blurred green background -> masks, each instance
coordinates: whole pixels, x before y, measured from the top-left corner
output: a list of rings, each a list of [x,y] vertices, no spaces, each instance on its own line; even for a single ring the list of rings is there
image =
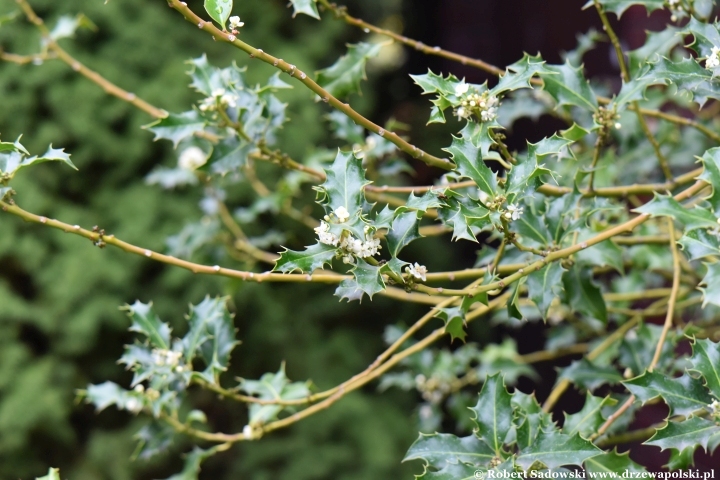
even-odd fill
[[[115,363],[130,340],[129,321],[117,307],[136,300],[153,301],[161,317],[183,333],[187,304],[199,302],[205,295],[231,295],[242,345],[235,350],[232,375],[255,379],[286,361],[291,380],[311,379],[318,387],[331,387],[365,368],[381,350],[383,326],[417,315],[423,310],[378,298],[361,306],[339,304],[330,287],[241,284],[216,278],[198,276],[108,248],[102,251],[81,238],[22,222],[17,217],[0,216],[0,478],[29,479],[47,472],[49,466],[61,467],[62,476],[73,480],[163,478],[179,471],[189,444],[176,444],[170,453],[148,462],[130,460],[136,445],[133,436],[147,421],[110,408],[97,415],[90,406],[76,402],[76,390],[108,379],[127,386],[131,375]],[[157,165],[173,166],[178,159],[169,142],[152,143],[152,134],[140,128],[152,118],[104,92],[57,60],[40,65],[0,64],[0,133],[6,142],[23,134],[23,142],[32,153],[42,153],[50,143],[69,152],[80,172],[49,164],[22,173],[13,183],[17,204],[30,211],[88,228],[97,225],[129,242],[163,252],[166,238],[199,217],[200,188],[165,191],[142,180]],[[266,480],[411,478],[419,466],[399,463],[416,434],[412,394],[393,391],[377,396],[374,386],[351,395],[326,412],[255,442],[238,446],[207,461],[200,478]],[[214,65],[249,64],[246,56],[201,34],[160,0],[62,0],[30,0],[32,5],[51,27],[60,15],[84,13],[97,25],[98,31],[80,29],[75,38],[60,43],[81,61],[124,88],[170,112],[186,111],[199,97],[189,89],[185,61],[206,52]],[[363,35],[329,18],[319,22],[303,16],[293,20],[284,0],[238,1],[235,10],[246,23],[242,38],[309,71],[328,66],[344,49],[344,43]],[[322,109],[304,89],[280,92],[292,122],[285,126],[282,147],[298,159],[329,136]],[[216,428],[228,432],[241,430],[246,420],[244,409],[199,391],[194,399]],[[14,22],[0,26],[0,46],[7,52],[30,54],[39,50],[39,33],[20,16]],[[351,8],[375,22],[399,12],[399,2],[375,0],[351,3]],[[363,96],[352,101],[366,112],[374,112],[373,86],[365,84]],[[248,74],[259,81],[273,72],[271,68],[253,63]],[[12,0],[0,0],[0,16],[18,8]],[[295,232],[307,239],[306,228],[289,222],[281,227]],[[203,2],[193,1],[190,6],[201,13]]]

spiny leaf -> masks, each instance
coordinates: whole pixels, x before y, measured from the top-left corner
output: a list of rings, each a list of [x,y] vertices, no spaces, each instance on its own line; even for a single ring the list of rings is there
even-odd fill
[[[207,367],[204,377],[212,383],[218,383],[218,376],[228,368],[231,352],[238,343],[235,338],[235,332],[233,316],[227,309],[227,297],[212,298],[208,296],[199,304],[193,307],[190,319],[191,330],[186,337],[188,346],[198,348]],[[190,362],[192,358],[185,354],[186,361]],[[185,346],[185,338],[182,342]]]
[[[715,422],[701,417],[694,416],[681,422],[668,422],[666,426],[656,431],[654,435],[644,444],[657,446],[664,450],[670,448],[682,451],[688,448],[695,448],[701,446],[707,450],[709,445],[716,446],[720,441],[720,427]]]
[[[205,121],[196,110],[191,110],[180,114],[169,114],[168,116],[143,127],[155,134],[154,142],[160,139],[167,139],[173,142],[175,148],[180,141],[204,129],[205,125]]]
[[[337,248],[330,245],[318,243],[308,247],[303,252],[294,251],[286,249],[276,261],[273,271],[279,271],[285,273],[290,273],[295,270],[299,270],[304,273],[312,273],[314,270],[323,268],[325,264],[330,263],[336,252]]]
[[[476,414],[474,420],[478,427],[478,434],[496,455],[500,456],[503,449],[503,445],[512,425],[512,419],[511,396],[505,387],[502,375],[499,373],[487,378],[481,390],[476,406],[470,409]]]
[[[641,375],[652,361],[656,347],[661,338],[663,327],[651,324],[643,324],[635,330],[633,335],[626,335],[620,344],[618,361],[619,365],[625,368],[629,368],[634,376]],[[667,336],[661,351],[660,360],[657,368],[660,369],[670,363],[674,358],[673,352],[677,341],[671,330]]]
[[[34,156],[22,159],[19,164],[17,164],[15,169],[7,169],[7,166],[4,167],[2,158],[0,158],[0,172],[3,172],[13,174],[22,169],[31,165],[41,163],[53,161],[58,161],[64,163],[77,171],[77,168],[70,159],[70,155],[64,152],[64,149],[54,149],[51,144],[47,150],[42,156]],[[21,154],[16,152],[9,155],[12,156]],[[19,148],[18,151],[22,151]]]
[[[451,338],[451,342],[458,339],[464,343],[467,335],[465,331],[466,322],[464,313],[461,307],[447,307],[438,309],[434,316],[441,319],[445,322],[445,333],[449,334]]]
[[[703,288],[699,288],[703,293],[703,308],[709,303],[712,303],[713,305],[720,306],[720,263],[704,263],[707,271],[701,283],[706,286]]]
[[[386,288],[380,271],[381,267],[368,264],[365,260],[358,259],[355,266],[351,271],[354,276],[358,288],[367,294],[372,299],[373,295],[382,291]]]
[[[539,462],[551,469],[566,465],[581,465],[585,460],[603,452],[589,441],[583,439],[577,434],[572,436],[563,434],[553,430],[540,430],[536,442],[521,451],[516,458],[516,464],[527,470],[534,462]]]
[[[546,66],[546,70],[550,73],[541,73],[540,77],[543,81],[543,89],[551,95],[557,103],[557,106],[576,106],[589,111],[596,111],[598,107],[597,100],[588,82],[584,77],[582,67],[575,68],[568,62],[562,65],[552,65]]]
[[[204,0],[204,8],[211,18],[217,22],[224,31],[232,10],[233,4],[233,0]]]
[[[654,199],[650,202],[634,210],[636,212],[649,214],[653,216],[668,216],[676,220],[684,225],[689,230],[700,228],[714,228],[718,227],[718,219],[708,210],[699,206],[687,209],[670,195],[661,195],[656,193]]]
[[[698,372],[705,378],[705,385],[716,398],[720,399],[720,343],[715,343],[708,339],[695,339],[693,345],[693,355],[690,360],[693,366],[693,370]]]
[[[285,364],[283,363],[277,373],[266,373],[258,380],[252,380],[242,379],[238,388],[248,394],[264,400],[293,400],[307,397],[310,393],[307,383],[301,382],[297,382],[291,383],[287,377],[285,371]],[[275,404],[265,404],[251,403],[249,408],[250,412],[249,424],[253,426],[258,425],[262,425],[277,418],[277,416],[286,406]]]
[[[713,47],[720,47],[720,33],[717,24],[706,23],[702,22],[691,16],[688,24],[683,27],[682,32],[693,34],[693,42],[688,46],[694,50],[700,57],[707,57],[711,55]]]
[[[540,56],[531,56],[525,53],[522,59],[508,66],[504,75],[500,78],[498,83],[490,92],[491,95],[498,96],[506,92],[516,90],[522,88],[532,88],[530,81],[533,76],[542,74],[553,75],[552,71],[546,68],[545,63]]]
[[[60,473],[59,469],[55,468],[50,468],[48,471],[47,475],[46,475],[42,477],[36,477],[36,480],[61,480]]]
[[[451,74],[446,78],[441,75],[437,75],[432,72],[429,69],[427,74],[419,75],[410,75],[414,82],[423,89],[423,94],[438,93],[444,96],[455,95],[455,88],[460,82],[455,76]]]
[[[325,170],[327,179],[317,190],[326,196],[323,201],[332,211],[342,207],[346,208],[352,217],[362,208],[364,197],[363,190],[364,186],[370,183],[365,177],[365,170],[362,165],[362,160],[355,157],[352,152],[344,152],[339,149],[337,155],[329,170]]]
[[[563,270],[559,262],[551,262],[543,268],[529,274],[527,278],[528,292],[529,297],[537,306],[544,320],[547,319],[547,314],[552,302],[562,291],[562,278]]]
[[[140,333],[146,336],[151,345],[160,349],[168,349],[170,345],[170,334],[171,330],[167,323],[162,322],[152,309],[152,303],[144,304],[138,301],[131,305],[124,307],[133,323],[129,330]]]
[[[575,414],[570,414],[565,413],[565,421],[563,425],[563,432],[569,435],[573,435],[577,433],[583,438],[587,438],[596,432],[605,420],[602,414],[602,408],[607,405],[613,405],[618,402],[608,396],[604,397],[605,398],[593,396],[588,390],[583,408]]]
[[[607,309],[600,290],[592,281],[592,273],[587,269],[575,265],[563,274],[563,282],[568,302],[573,309],[605,323],[607,322]]]
[[[599,473],[595,478],[600,478],[603,474],[607,475],[608,473],[621,474],[626,472],[635,473],[646,473],[645,468],[631,460],[629,456],[629,452],[618,454],[616,450],[604,452],[585,461],[584,464],[585,468],[588,472]]]
[[[463,137],[459,138],[453,136],[452,145],[444,150],[451,154],[453,161],[456,163],[458,172],[465,177],[472,179],[477,185],[480,190],[487,194],[490,198],[494,198],[497,194],[497,182],[495,173],[484,163],[481,153],[480,148],[473,145],[471,141]]]
[[[690,93],[692,100],[702,107],[708,99],[720,99],[720,84],[713,80],[713,72],[700,65],[694,58],[686,58],[678,62],[674,62],[662,56],[658,61],[649,64],[646,73],[638,80],[649,85],[660,84],[666,85],[670,83],[675,84],[680,92],[685,91]]]
[[[630,7],[634,5],[641,5],[645,7],[648,13],[649,13],[655,10],[664,8],[665,4],[665,0],[596,0],[602,5],[604,10],[612,12],[616,14],[620,18],[623,13]],[[583,7],[583,9],[588,8],[593,6],[595,0],[589,0]]]
[[[623,378],[615,368],[607,366],[607,367],[598,366],[585,358],[574,361],[567,367],[560,370],[558,379],[567,379],[579,387],[592,391],[604,384],[615,384],[621,382]]]
[[[377,56],[382,48],[382,44],[371,44],[362,42],[355,45],[348,44],[348,53],[340,58],[336,63],[325,69],[316,72],[317,83],[335,97],[345,97],[351,93],[361,93],[360,88],[360,82],[366,79],[365,70],[365,65],[368,59]]]
[[[413,241],[421,237],[418,227],[418,220],[416,211],[410,211],[399,214],[393,221],[392,226],[386,237],[390,254],[395,258],[404,247]]]
[[[518,306],[519,297],[521,285],[525,282],[526,278],[525,276],[515,283],[513,291],[507,303],[507,308],[508,316],[515,319],[522,320],[523,316]]]
[[[686,374],[678,378],[671,378],[656,372],[645,372],[642,376],[623,382],[628,390],[644,403],[657,397],[661,396],[670,409],[671,415],[687,415],[695,410],[703,408],[712,402],[712,398],[702,384],[701,380],[693,378]]]
[[[701,229],[697,229],[686,232],[678,241],[689,260],[695,260],[704,258],[708,256],[720,256],[720,238],[714,234],[707,230]]]
[[[664,30],[656,32],[648,31],[646,40],[643,46],[635,50],[628,52],[628,63],[631,76],[636,77],[646,62],[657,60],[657,56],[668,56],[671,50],[682,42],[683,37],[680,35],[681,29],[667,24]]]
[[[194,447],[192,451],[185,455],[185,461],[183,469],[180,473],[173,475],[165,480],[197,480],[200,472],[202,462],[211,456],[221,451],[220,445],[206,450],[201,449],[198,447]]]
[[[705,152],[701,159],[704,168],[703,172],[698,178],[706,181],[712,187],[712,194],[705,199],[710,202],[710,203],[716,216],[720,216],[720,147],[716,147],[710,149]]]
[[[459,462],[457,463],[445,463],[442,468],[437,471],[431,471],[426,468],[422,475],[416,476],[416,480],[476,480],[477,465],[467,464],[463,462]]]
[[[408,450],[403,461],[422,459],[430,466],[439,469],[447,463],[458,463],[459,461],[476,464],[485,464],[494,458],[494,452],[483,442],[474,435],[462,438],[449,434],[426,434],[420,433],[419,437]]]
[[[316,4],[316,0],[290,0],[294,10],[293,15],[293,19],[298,13],[304,14],[319,20],[320,18]]]

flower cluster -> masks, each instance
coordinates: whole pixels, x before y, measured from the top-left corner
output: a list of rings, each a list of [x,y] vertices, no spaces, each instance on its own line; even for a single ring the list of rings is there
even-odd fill
[[[237,107],[237,102],[238,98],[237,95],[231,93],[227,93],[225,89],[219,88],[212,91],[210,96],[202,100],[199,106],[199,109],[204,112],[213,111],[217,109],[219,105],[225,107],[229,107],[233,108]]]
[[[518,220],[525,210],[522,207],[508,203],[504,209],[503,206],[507,200],[504,195],[498,195],[493,198],[483,191],[479,191],[479,199],[490,211],[498,211],[502,216],[504,218],[509,221],[513,221]]]
[[[416,261],[414,265],[405,266],[405,270],[407,274],[412,276],[423,281],[426,281],[427,268],[423,265],[419,265]]]
[[[182,151],[178,159],[178,166],[180,169],[193,171],[205,164],[207,161],[207,156],[203,150],[195,146],[190,146]]]
[[[681,0],[668,0],[666,1],[668,9],[672,12],[671,21],[674,22],[678,20],[678,14],[681,14],[684,10]]]
[[[330,232],[330,222],[334,220],[341,224],[346,222],[350,219],[350,214],[344,206],[336,208],[331,214],[325,216],[320,225],[314,229],[318,237],[318,239],[321,243],[341,248],[337,255],[342,257],[344,263],[349,264],[354,262],[354,257],[365,258],[377,255],[381,248],[379,239],[373,238],[369,235],[370,227],[366,225],[365,230],[366,239],[364,241],[354,237],[348,230],[343,230],[340,236]]]
[[[460,106],[455,109],[455,115],[460,119],[468,119],[474,115],[478,119],[482,122],[489,122],[497,118],[497,111],[500,104],[498,98],[491,95],[486,91],[481,94],[474,92],[468,94],[469,88],[469,84],[461,83],[455,87],[455,93],[460,99]]]
[[[720,48],[713,46],[710,55],[706,58],[705,63],[705,67],[711,70],[719,66],[720,66]]]
[[[178,365],[179,361],[182,356],[182,352],[178,352],[170,350],[164,349],[152,349],[152,359],[154,363],[158,366],[164,366],[175,367]]]
[[[507,206],[507,207],[503,215],[507,220],[514,221],[519,219],[523,212],[523,208],[511,204]]]

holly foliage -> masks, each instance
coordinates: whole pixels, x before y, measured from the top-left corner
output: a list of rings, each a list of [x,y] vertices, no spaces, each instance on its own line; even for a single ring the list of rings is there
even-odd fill
[[[646,474],[653,466],[636,463],[614,447],[636,441],[670,451],[667,470],[689,469],[700,446],[711,456],[720,442],[720,343],[715,342],[720,304],[720,138],[716,113],[720,100],[720,26],[711,0],[593,0],[584,6],[595,10],[608,37],[591,30],[559,64],[529,53],[503,69],[397,34],[397,22],[378,27],[351,16],[347,8],[324,0],[290,0],[297,25],[323,25],[332,18],[373,33],[330,62],[319,49],[311,61],[290,63],[298,45],[282,46],[286,30],[241,21],[232,0],[204,0],[204,11],[179,0],[167,0],[172,14],[196,24],[193,33],[216,43],[184,64],[190,88],[175,74],[157,84],[180,85],[186,95],[164,110],[81,64],[63,46],[97,26],[82,14],[60,16],[46,27],[27,0],[18,0],[22,12],[41,33],[36,51],[26,54],[0,53],[5,61],[21,64],[61,61],[108,93],[152,117],[132,142],[164,153],[141,168],[151,201],[132,200],[116,234],[99,225],[87,229],[80,196],[56,215],[50,203],[25,201],[58,173],[40,163],[61,161],[77,171],[79,189],[90,189],[100,174],[86,159],[49,146],[43,155],[31,155],[19,140],[0,142],[0,203],[4,227],[18,218],[89,240],[98,249],[110,247],[146,265],[164,265],[176,272],[161,281],[172,302],[145,284],[132,290],[125,308],[125,345],[119,359],[128,376],[106,366],[90,379],[64,372],[79,397],[106,416],[113,409],[143,418],[133,457],[145,461],[184,452],[173,479],[197,479],[208,460],[234,447],[272,442],[277,431],[316,416],[377,380],[381,391],[396,388],[418,401],[413,418],[421,432],[403,458],[422,480],[540,475],[555,470]],[[363,103],[375,100],[378,73],[403,64],[402,45],[484,70],[492,78],[478,83],[458,76],[448,62],[438,72],[424,68],[409,75],[425,112],[419,125],[417,111],[381,122]],[[647,34],[644,44],[626,53],[607,14],[620,17],[629,10],[666,10],[667,28]],[[385,350],[366,337],[349,335],[335,347],[324,333],[324,318],[353,322],[352,310],[365,322],[385,328]],[[85,277],[82,265],[67,280],[99,289],[135,281],[120,260],[117,272]],[[592,50],[616,52],[619,78],[592,77],[581,61]],[[200,285],[185,315],[167,306],[191,294],[178,287],[182,270],[220,280]],[[60,310],[93,319],[109,315],[108,294],[88,297],[93,309],[64,304]],[[147,213],[192,198],[170,228]],[[12,296],[0,297],[16,317],[43,316]],[[336,363],[369,355],[368,365],[342,379]],[[41,282],[61,294],[67,267],[61,263]],[[12,366],[28,361],[29,353],[0,346],[0,359]],[[646,429],[635,426],[660,401],[668,412]],[[580,394],[574,408],[559,410],[559,399],[570,388]],[[430,308],[411,322],[417,310],[388,307],[390,299]],[[294,345],[305,333],[333,355]],[[311,309],[305,296],[314,289],[331,298]],[[540,127],[527,138],[515,135],[528,117]],[[319,382],[298,365],[305,361],[323,366]],[[268,52],[254,46],[255,29],[269,35]],[[8,254],[8,278],[23,274]],[[356,424],[385,416],[370,408]],[[0,430],[13,424],[0,403]],[[0,16],[0,25],[15,22],[17,15]],[[233,62],[222,61],[221,49],[232,52]],[[166,247],[148,232],[162,231]],[[338,477],[337,469],[310,475]],[[13,383],[0,375],[0,392]],[[438,433],[454,422],[456,433]],[[28,233],[13,225],[13,238]],[[53,467],[43,479],[60,478]],[[160,295],[157,308],[146,294]]]

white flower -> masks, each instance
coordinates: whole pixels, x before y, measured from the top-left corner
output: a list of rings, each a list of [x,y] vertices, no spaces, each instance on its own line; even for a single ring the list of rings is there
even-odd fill
[[[720,48],[713,46],[711,53],[706,59],[705,64],[706,69],[713,69],[720,66]]]
[[[144,386],[143,384],[139,384],[134,387],[134,391],[139,393],[143,393],[144,391]]]
[[[514,205],[508,205],[507,210],[504,215],[509,220],[518,220],[520,216],[521,216],[523,212],[523,208],[522,207],[518,207]]]
[[[463,83],[461,83],[455,86],[455,95],[459,97],[463,95],[468,92],[469,88],[469,84]]]
[[[343,223],[347,221],[349,219],[350,215],[348,211],[344,206],[341,206],[336,209],[335,209],[333,213],[337,218],[339,223]]]
[[[178,159],[178,168],[191,171],[195,170],[203,165],[207,162],[207,157],[203,150],[195,146],[191,146],[183,150]]]
[[[416,261],[414,265],[410,265],[406,267],[406,272],[416,278],[426,281],[427,268],[423,265],[419,265]]]
[[[216,106],[216,101],[214,97],[208,97],[204,99],[203,99],[199,105],[199,109],[204,112],[207,111],[211,111],[215,110]]]
[[[182,354],[183,353],[169,350],[161,349],[153,349],[152,354],[152,358],[154,363],[158,366],[165,366],[176,367]]]
[[[223,96],[226,92],[224,88],[218,88],[211,91],[211,97],[219,97]]]
[[[232,108],[235,108],[237,105],[237,99],[238,99],[237,95],[231,94],[224,94],[220,97],[220,101],[222,104]]]
[[[229,19],[231,29],[235,29],[243,27],[245,23],[240,21],[240,17],[238,16],[231,16]]]
[[[143,406],[142,402],[138,399],[134,397],[131,397],[126,400],[125,405],[125,409],[129,411],[134,413],[138,413],[142,410]]]
[[[711,414],[714,416],[719,416],[720,414],[720,403],[718,400],[714,400],[709,406],[711,410]]]
[[[314,230],[317,235],[320,242],[328,245],[337,246],[339,241],[338,237],[334,234],[329,232],[329,225],[325,221],[321,221],[321,225],[315,228]]]

